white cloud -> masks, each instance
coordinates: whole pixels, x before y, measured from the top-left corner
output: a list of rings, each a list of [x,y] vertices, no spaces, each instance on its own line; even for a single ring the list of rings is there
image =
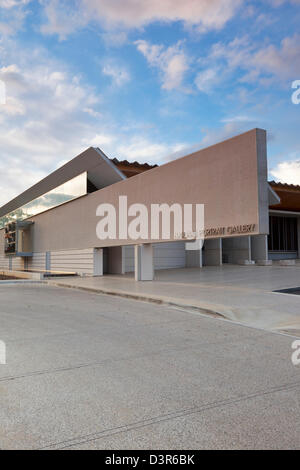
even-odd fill
[[[11,36],[15,34],[22,29],[24,21],[27,15],[27,11],[23,8],[33,0],[0,0],[0,40],[2,36]]]
[[[199,90],[208,93],[222,81],[223,83],[232,78],[233,74],[240,70],[241,74],[240,77],[235,79],[242,83],[258,83],[263,86],[272,86],[273,82],[277,81],[286,83],[287,80],[292,80],[300,75],[300,34],[294,34],[293,36],[285,37],[278,46],[271,44],[263,46],[259,43],[255,43],[247,35],[234,39],[227,44],[219,42],[214,44],[209,55],[199,59],[199,63],[205,66],[197,75],[195,82]]]
[[[101,147],[108,156],[154,163],[163,161],[168,155],[180,148],[180,144],[165,143],[160,140],[151,140],[152,126],[138,122],[139,126],[126,129],[111,120],[103,105],[102,98],[95,94],[94,89],[81,81],[80,77],[73,75],[66,65],[49,57],[43,49],[26,51],[18,44],[7,50],[7,57],[15,61],[0,68],[0,79],[6,83],[7,93],[7,104],[0,107],[0,175],[0,206],[48,174],[64,162],[69,160],[90,146]]]
[[[278,181],[289,184],[300,185],[300,160],[293,161],[285,161],[280,163],[274,168],[269,173]]]
[[[90,107],[85,107],[84,109],[83,107],[83,112],[86,113],[95,118],[99,118],[103,117],[102,113],[99,112]]]
[[[221,78],[219,72],[217,68],[208,68],[198,73],[195,79],[195,83],[198,89],[203,92],[207,93],[211,92],[220,81]]]
[[[30,3],[31,0],[0,0],[0,8],[10,9],[17,6],[21,6]]]
[[[117,29],[131,29],[140,28],[154,22],[173,22],[182,21],[185,25],[195,27],[201,31],[213,30],[222,28],[236,13],[243,0],[163,0],[150,0],[146,1],[126,0],[78,0],[77,5],[78,15],[70,10],[70,1],[45,0],[45,10],[48,22],[44,25],[42,31],[46,33],[58,34],[62,38],[71,32],[91,22],[99,21],[106,30]]]
[[[124,31],[112,30],[114,31],[107,31],[103,32],[101,36],[104,41],[108,47],[119,47],[125,44],[128,40],[128,33]]]
[[[228,117],[221,120],[222,123],[241,123],[245,122],[250,123],[255,123],[257,120],[257,118],[245,115],[235,115],[237,116]]]
[[[160,70],[162,83],[162,88],[168,90],[176,89],[181,87],[185,74],[188,69],[188,59],[183,50],[182,49],[182,44],[180,41],[176,44],[167,48],[162,45],[153,45],[144,40],[139,40],[135,42],[138,49],[146,58],[150,66],[158,68]]]
[[[84,9],[76,7],[69,1],[51,0],[45,0],[43,3],[48,22],[41,26],[41,32],[45,34],[57,34],[62,41],[71,33],[87,25],[90,19],[87,13]]]
[[[104,147],[106,148],[110,148],[115,139],[114,136],[113,136],[109,134],[96,134],[93,138],[89,140],[85,140],[87,146],[99,147],[100,148]]]
[[[210,146],[231,138],[244,132],[245,132],[254,127],[254,123],[251,122],[250,119],[245,116],[237,117],[222,120],[224,124],[221,128],[204,128],[200,130],[203,135],[203,137],[201,141],[191,144],[178,143],[171,146],[165,146],[164,157],[163,161],[168,161],[180,158]],[[159,158],[157,162],[162,161]]]
[[[128,70],[121,66],[113,63],[108,63],[103,66],[102,71],[103,74],[110,77],[112,80],[113,84],[114,84],[119,87],[122,86],[130,80],[130,75],[128,71]]]
[[[205,134],[201,142],[203,148],[204,147],[209,146],[230,138],[242,133],[248,131],[251,126],[249,126],[249,121],[241,120],[240,121],[236,120],[231,120],[233,121],[226,122],[222,128],[212,129],[202,129],[202,131]]]
[[[8,96],[5,102],[5,104],[0,104],[0,113],[7,114],[5,115],[13,116],[24,115],[25,113],[25,108],[23,104],[17,99],[11,96]]]
[[[296,34],[294,35],[283,39],[279,48],[272,45],[262,48],[256,52],[251,60],[251,64],[259,74],[267,73],[281,78],[282,79],[292,79],[300,74],[300,35]]]
[[[132,137],[127,143],[121,144],[116,147],[116,155],[121,159],[126,159],[129,161],[133,161],[146,162],[154,164],[169,160],[174,152],[176,152],[182,148],[183,144],[179,143],[170,145],[164,143],[160,143],[154,142],[145,137]]]
[[[5,104],[0,106],[0,145],[1,149],[0,164],[2,177],[0,183],[0,205],[39,179],[55,168],[59,161],[65,158],[70,159],[88,146],[86,142],[91,141],[99,132],[99,118],[97,111],[99,104],[99,98],[90,87],[82,83],[79,77],[72,75],[64,65],[47,57],[44,51],[25,51],[17,48],[16,57],[12,48],[7,55],[19,62],[0,67],[0,79],[5,82],[7,99]],[[18,55],[23,58],[20,61]]]
[[[272,5],[274,7],[279,7],[284,4],[286,3],[290,3],[296,5],[300,5],[300,0],[268,0],[268,3]]]
[[[23,24],[27,14],[23,7],[27,2],[21,2],[3,1],[0,5],[1,12],[0,29],[0,36],[11,36],[15,34],[23,27]]]
[[[44,172],[36,168],[27,168],[25,174],[23,165],[20,165],[20,162],[18,158],[15,158],[10,161],[10,166],[4,161],[0,159],[0,173],[2,176],[0,184],[1,191],[0,200],[0,206],[7,202],[26,189],[34,184],[41,179],[46,176]],[[5,176],[5,181],[2,180],[4,174]]]

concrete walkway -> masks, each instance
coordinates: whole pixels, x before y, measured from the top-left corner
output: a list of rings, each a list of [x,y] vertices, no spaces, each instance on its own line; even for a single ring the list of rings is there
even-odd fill
[[[0,285],[0,339],[5,342],[7,351],[7,365],[0,365],[0,449],[267,449],[299,449],[300,413],[300,365],[294,366],[291,359],[293,338],[254,329],[175,308],[67,289],[32,283],[20,285]]]
[[[289,333],[300,337],[300,296],[273,292],[277,290],[300,286],[300,265],[286,267],[278,266],[267,267],[249,266],[234,266],[226,265],[222,267],[207,267],[203,269],[177,269],[157,271],[154,281],[140,282],[135,282],[132,275],[119,276],[113,275],[98,277],[53,279],[49,283],[66,287],[77,288],[102,293],[187,308],[197,309],[204,313],[222,316],[230,320],[243,323],[258,328]]]

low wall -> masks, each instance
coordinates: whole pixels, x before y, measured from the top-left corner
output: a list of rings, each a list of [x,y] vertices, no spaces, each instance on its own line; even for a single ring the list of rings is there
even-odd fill
[[[41,273],[33,273],[21,271],[5,270],[0,270],[0,275],[18,278],[20,279],[24,279],[39,280],[43,279],[43,274]]]

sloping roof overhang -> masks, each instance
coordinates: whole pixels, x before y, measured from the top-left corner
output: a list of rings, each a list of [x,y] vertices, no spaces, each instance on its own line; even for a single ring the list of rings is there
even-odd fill
[[[4,216],[52,190],[82,173],[87,171],[88,178],[94,185],[97,189],[101,189],[105,187],[127,178],[116,166],[100,149],[96,148],[90,147],[70,161],[40,181],[0,208],[0,217]]]
[[[268,184],[274,192],[275,191],[281,202],[277,203],[271,202],[269,208],[275,210],[279,210],[291,212],[300,212],[300,186],[294,185],[290,185],[282,183],[277,183],[273,181]]]

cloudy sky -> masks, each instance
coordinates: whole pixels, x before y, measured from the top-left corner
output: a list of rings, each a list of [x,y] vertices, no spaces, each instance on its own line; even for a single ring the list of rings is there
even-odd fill
[[[0,0],[0,78],[6,89],[6,103],[0,103],[0,204],[4,203],[89,146],[99,146],[109,157],[155,163],[162,163],[187,151],[211,144],[254,127],[266,128],[268,132],[269,178],[300,185],[300,106],[292,103],[292,82],[300,78],[300,0],[66,0]]]

